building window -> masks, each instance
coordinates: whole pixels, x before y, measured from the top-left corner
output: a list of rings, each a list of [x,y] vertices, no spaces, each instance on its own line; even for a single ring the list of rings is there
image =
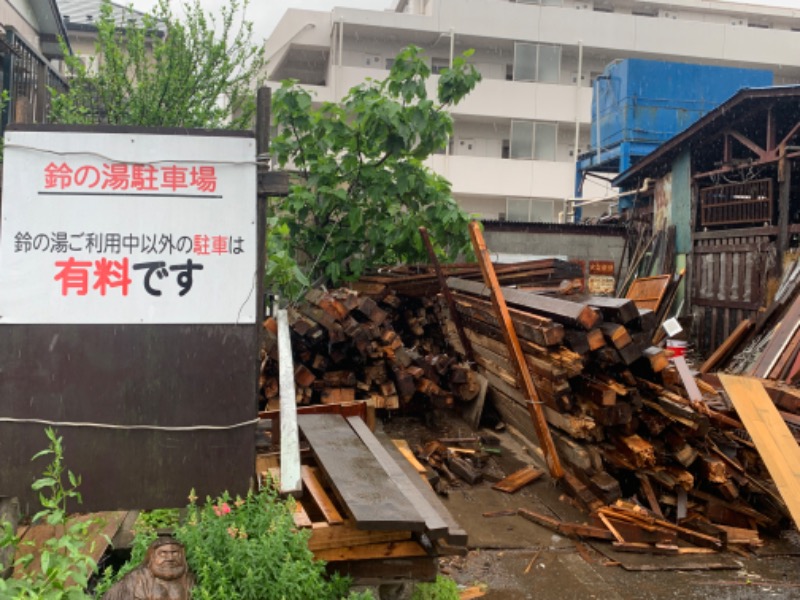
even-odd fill
[[[431,62],[431,72],[438,75],[444,70],[449,68],[449,59],[447,58],[432,57]]]
[[[512,120],[511,125],[511,132],[509,150],[509,156],[513,159],[556,161],[556,155],[557,125],[552,123],[537,123],[529,121]]]
[[[396,59],[392,58],[386,58],[385,61],[385,68],[390,71]]]
[[[511,0],[520,4],[540,5],[545,6],[562,6],[563,4],[562,0]]]
[[[635,16],[650,17],[658,17],[658,12],[656,9],[648,8],[633,8],[630,13]]]
[[[554,218],[554,205],[553,200],[549,199],[535,198],[523,198],[507,197],[506,219],[509,221],[524,222],[553,222]]]
[[[513,80],[518,81],[559,83],[561,67],[561,46],[516,42],[515,47],[513,73]]]

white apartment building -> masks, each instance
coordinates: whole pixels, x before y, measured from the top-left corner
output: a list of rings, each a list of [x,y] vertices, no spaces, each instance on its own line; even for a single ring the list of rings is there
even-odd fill
[[[800,82],[800,10],[758,6],[711,0],[398,0],[385,11],[337,8],[329,12],[289,9],[266,43],[268,78],[274,88],[283,79],[296,78],[321,101],[335,101],[367,77],[382,79],[397,52],[411,43],[423,48],[434,73],[449,65],[452,55],[474,48],[472,60],[484,78],[477,88],[453,110],[454,134],[448,151],[430,158],[430,166],[450,180],[455,198],[463,208],[484,218],[524,221],[557,221],[574,195],[576,152],[589,150],[592,83],[608,63],[625,57],[766,69],[773,71],[775,85]],[[602,181],[590,179],[584,187],[584,198],[609,196],[614,192]],[[606,209],[603,203],[584,209],[584,216],[596,215]]]

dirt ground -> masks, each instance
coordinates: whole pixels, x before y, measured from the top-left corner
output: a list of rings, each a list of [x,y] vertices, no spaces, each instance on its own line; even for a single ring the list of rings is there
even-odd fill
[[[733,600],[749,598],[800,598],[800,536],[795,530],[785,531],[779,539],[766,537],[764,546],[755,554],[740,555],[729,553],[675,557],[615,552],[607,542],[575,542],[515,515],[488,518],[481,515],[486,512],[525,508],[568,521],[584,522],[587,516],[546,476],[512,495],[492,490],[490,481],[453,488],[443,502],[469,536],[468,555],[440,558],[440,572],[451,577],[462,587],[482,586],[487,600],[501,600],[543,598],[558,600],[602,598],[606,600],[680,598],[684,600],[706,598]],[[383,430],[389,437],[406,439],[412,445],[440,437],[463,437],[475,435],[464,422],[445,412],[427,424],[413,418],[394,418],[383,423]],[[543,459],[516,432],[481,430],[477,435],[497,437],[500,443],[501,455],[491,458],[496,469],[508,474],[529,463],[546,470]]]

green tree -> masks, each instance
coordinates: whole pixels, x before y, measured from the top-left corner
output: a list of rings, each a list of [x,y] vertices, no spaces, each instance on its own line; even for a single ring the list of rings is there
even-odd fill
[[[271,147],[282,167],[291,163],[302,178],[276,208],[269,250],[270,256],[279,259],[267,276],[271,284],[291,267],[286,256],[297,259],[309,280],[323,279],[334,285],[358,277],[367,267],[427,260],[418,228],[425,225],[442,255],[453,258],[468,248],[468,217],[452,198],[449,182],[424,166],[424,160],[445,146],[452,131],[452,119],[447,110],[471,91],[480,79],[480,73],[466,61],[471,52],[455,59],[454,64],[440,75],[436,99],[429,98],[426,83],[431,72],[418,47],[410,46],[397,56],[387,78],[382,81],[369,80],[350,90],[340,103],[327,102],[314,108],[310,94],[292,81],[287,81],[273,94],[273,114],[280,130]],[[298,290],[289,288],[289,295]]]
[[[66,62],[70,85],[68,91],[61,94],[54,92],[51,115],[54,122],[69,124],[99,124],[204,128],[250,128],[255,110],[255,88],[264,64],[263,47],[252,42],[252,23],[244,19],[248,0],[232,0],[222,7],[217,16],[206,16],[198,0],[184,2],[181,18],[173,13],[168,0],[160,0],[151,12],[138,20],[131,11],[124,19],[115,18],[111,2],[103,0],[97,26],[96,57],[86,66],[78,56],[67,56]]]

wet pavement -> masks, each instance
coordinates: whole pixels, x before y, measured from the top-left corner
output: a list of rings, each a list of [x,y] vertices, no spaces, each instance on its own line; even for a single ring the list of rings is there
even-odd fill
[[[466,556],[440,558],[440,572],[451,577],[462,587],[481,586],[486,600],[537,599],[563,600],[601,598],[608,600],[680,598],[684,600],[712,598],[726,600],[757,598],[800,598],[800,536],[793,530],[785,532],[780,538],[765,537],[765,543],[757,554],[746,552],[741,555],[729,552],[678,557],[614,552],[607,542],[576,542],[517,516],[484,517],[482,513],[525,508],[566,521],[585,522],[588,517],[546,476],[512,495],[491,489],[491,482],[453,487],[443,501],[453,516],[468,533],[470,550]],[[412,445],[443,437],[465,437],[475,435],[463,422],[447,413],[438,413],[433,421],[426,424],[415,418],[395,418],[382,424],[389,437],[405,439]],[[546,471],[543,459],[522,437],[508,429],[502,432],[481,429],[477,435],[497,437],[502,454],[490,458],[497,470],[509,474],[529,463]]]

